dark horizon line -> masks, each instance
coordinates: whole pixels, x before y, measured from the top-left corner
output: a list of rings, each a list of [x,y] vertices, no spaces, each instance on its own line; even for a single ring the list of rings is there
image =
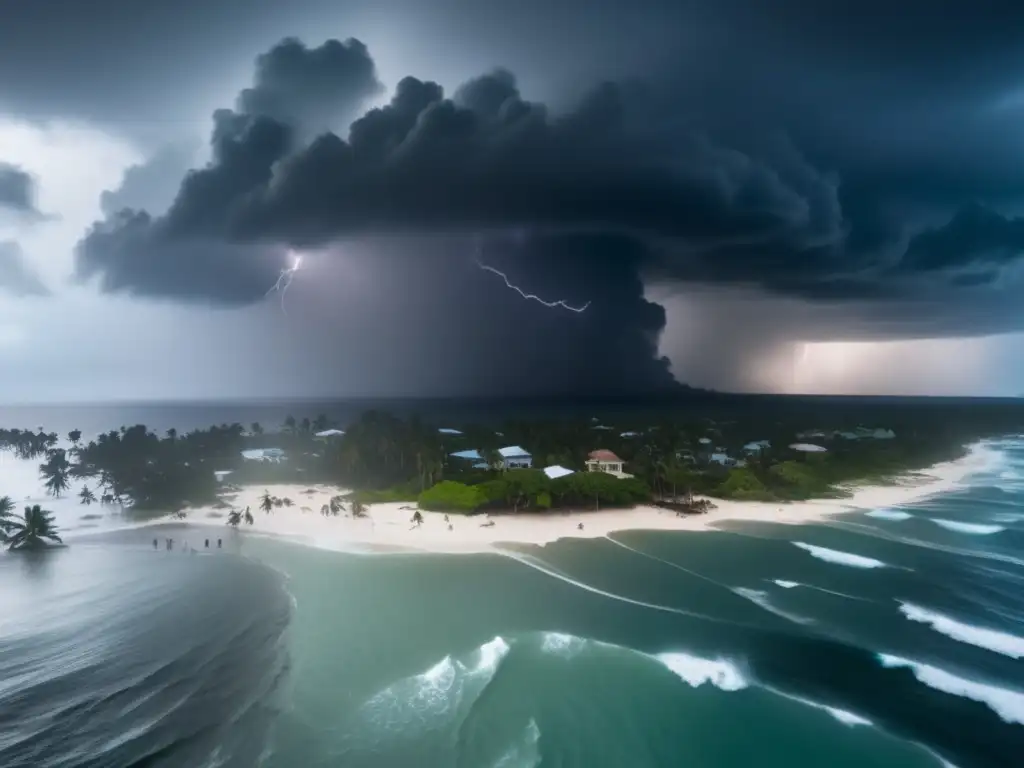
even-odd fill
[[[215,405],[277,405],[311,403],[321,404],[332,403],[482,403],[491,404],[514,403],[589,402],[600,403],[648,401],[654,403],[684,403],[708,399],[725,400],[765,399],[796,401],[923,401],[970,402],[1015,402],[1024,399],[1024,395],[901,395],[738,393],[690,389],[682,393],[677,392],[598,394],[555,393],[546,395],[469,395],[381,396],[365,395],[353,396],[325,395],[321,396],[233,397],[83,401],[31,401],[0,404],[0,408],[55,407]]]

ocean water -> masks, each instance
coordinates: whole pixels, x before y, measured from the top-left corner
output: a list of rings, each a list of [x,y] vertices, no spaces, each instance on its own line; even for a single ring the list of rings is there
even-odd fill
[[[532,766],[747,768],[751,766],[940,766],[1009,768],[1024,755],[1024,440],[1009,438],[985,444],[986,462],[963,489],[897,508],[854,512],[810,526],[734,524],[712,533],[623,533],[604,539],[512,548],[500,555],[343,554],[218,528],[143,524],[116,512],[45,499],[65,531],[68,548],[35,557],[0,555],[0,765],[9,767],[133,766],[402,767],[507,768]],[[35,467],[7,457],[0,466],[0,493],[39,497]]]

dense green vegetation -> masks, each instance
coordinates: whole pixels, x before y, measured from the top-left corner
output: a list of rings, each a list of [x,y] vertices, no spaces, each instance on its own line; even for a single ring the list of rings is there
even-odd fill
[[[741,405],[667,408],[657,415],[614,414],[592,419],[510,420],[499,425],[460,424],[461,434],[447,435],[421,420],[370,410],[345,428],[344,435],[317,439],[314,433],[336,426],[326,417],[287,418],[282,426],[227,424],[181,434],[172,429],[160,436],[142,424],[109,431],[85,443],[77,429],[62,439],[46,431],[0,430],[0,448],[23,458],[40,458],[41,479],[53,497],[75,492],[81,503],[119,503],[141,510],[169,511],[217,501],[219,490],[241,484],[329,483],[355,489],[344,501],[361,514],[368,503],[418,501],[421,508],[457,512],[493,511],[536,512],[552,509],[621,507],[649,501],[691,505],[693,496],[772,501],[841,496],[852,481],[880,482],[961,455],[967,442],[1024,428],[1024,409],[1015,404],[916,403],[887,405],[882,401],[836,405],[823,400],[806,402],[747,399]],[[633,477],[624,479],[584,470],[588,453],[599,448],[615,452]],[[497,448],[519,444],[532,454],[536,469],[501,469]],[[284,457],[274,461],[245,460],[241,451],[280,448]],[[539,468],[557,463],[576,473],[550,481]],[[828,449],[820,454],[793,450],[793,443],[811,443]],[[476,449],[484,461],[454,458],[452,452]],[[893,430],[891,439],[878,438],[875,430]],[[763,440],[757,451],[745,446]]]

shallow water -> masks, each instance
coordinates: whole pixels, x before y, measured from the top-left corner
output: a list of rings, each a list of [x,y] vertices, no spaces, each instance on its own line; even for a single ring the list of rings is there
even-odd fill
[[[457,766],[813,766],[1009,766],[1024,746],[1024,442],[993,443],[996,461],[967,488],[908,506],[848,514],[815,525],[734,524],[712,533],[622,533],[605,540],[567,541],[543,548],[519,547],[503,556],[357,555],[330,552],[224,530],[175,526],[141,528],[115,511],[50,500],[71,546],[40,558],[0,555],[0,766]],[[0,470],[0,487],[34,494],[36,469],[7,460]]]

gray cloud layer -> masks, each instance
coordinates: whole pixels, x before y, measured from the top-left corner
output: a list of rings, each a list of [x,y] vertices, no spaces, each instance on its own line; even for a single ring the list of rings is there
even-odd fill
[[[541,104],[524,97],[511,71],[499,69],[467,81],[448,95],[427,77],[406,77],[381,108],[359,112],[381,89],[368,49],[354,40],[310,48],[288,40],[257,59],[252,87],[214,116],[212,163],[185,176],[167,210],[117,210],[112,196],[105,201],[106,218],[85,235],[76,253],[79,277],[98,279],[104,290],[232,306],[260,300],[286,262],[286,251],[399,234],[406,245],[406,270],[421,276],[417,289],[444,296],[450,283],[476,290],[436,254],[436,270],[416,271],[411,264],[435,248],[409,246],[418,237],[445,238],[456,251],[479,238],[488,256],[537,293],[595,300],[622,328],[562,338],[576,356],[627,354],[648,361],[640,380],[663,382],[664,365],[652,355],[663,315],[643,298],[639,274],[663,284],[731,286],[829,306],[831,323],[802,333],[837,338],[979,334],[1018,329],[1024,322],[1014,300],[1020,288],[1021,200],[1019,121],[1024,101],[1014,73],[1024,68],[1024,52],[1014,32],[1024,20],[1020,3],[946,4],[940,14],[930,2],[907,0],[896,14],[881,4],[792,0],[757,5],[737,0],[689,4],[637,0],[628,11],[597,2],[544,16],[536,2],[517,3],[498,28],[480,3],[442,16],[458,28],[461,49],[530,50],[509,66],[537,82],[537,72],[563,72],[573,51],[587,50],[592,83],[578,98]],[[474,320],[507,328],[530,320],[538,307],[511,301],[499,317]],[[534,359],[555,359],[539,341]],[[120,201],[136,207],[144,198],[125,194]]]

